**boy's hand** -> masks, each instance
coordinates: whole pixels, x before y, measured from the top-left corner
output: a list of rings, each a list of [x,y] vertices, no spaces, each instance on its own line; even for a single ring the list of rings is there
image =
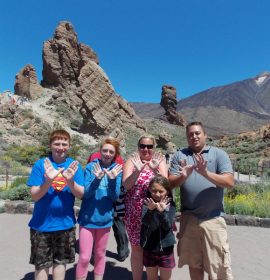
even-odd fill
[[[47,157],[44,162],[45,173],[44,175],[46,179],[46,180],[51,181],[53,181],[55,177],[57,177],[64,169],[65,168],[61,168],[57,170],[54,168],[51,162]]]
[[[104,173],[101,168],[99,164],[100,163],[96,163],[94,166],[94,170],[92,172],[95,176],[97,179],[101,179],[104,175]]]
[[[115,179],[122,171],[122,165],[118,164],[114,167],[114,168],[110,170],[104,169],[104,173],[108,176],[109,179]]]
[[[78,169],[78,161],[73,161],[68,167],[67,169],[63,171],[62,175],[64,176],[62,177],[65,177],[67,181],[71,180],[74,176],[76,172]]]
[[[149,210],[153,210],[157,208],[157,202],[156,204],[152,198],[146,198],[145,200],[145,204],[148,208]]]

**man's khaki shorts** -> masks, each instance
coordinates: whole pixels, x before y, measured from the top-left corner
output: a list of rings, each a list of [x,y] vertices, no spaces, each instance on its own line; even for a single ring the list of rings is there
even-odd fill
[[[180,226],[178,248],[177,246],[178,251],[179,261],[178,266],[181,267],[186,264],[193,268],[203,269],[204,271],[208,273],[210,279],[213,280],[220,279],[225,280],[229,280],[233,279],[231,268],[231,263],[229,247],[227,235],[227,228],[226,223],[223,217],[218,217],[207,220],[200,220],[192,215],[182,214],[180,217]]]

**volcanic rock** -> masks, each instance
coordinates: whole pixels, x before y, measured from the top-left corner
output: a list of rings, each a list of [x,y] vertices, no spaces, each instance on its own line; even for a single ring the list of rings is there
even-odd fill
[[[269,141],[270,139],[270,124],[266,125],[265,125],[260,128],[260,134],[264,142],[265,141]]]
[[[163,120],[167,121],[172,124],[175,124],[181,126],[185,126],[186,122],[186,121],[183,115],[176,111],[177,100],[176,93],[176,88],[172,86],[168,85],[163,85],[162,87],[161,100],[160,104],[165,110],[165,114],[160,118]]]
[[[88,46],[78,42],[77,36],[71,23],[65,21],[60,23],[56,29],[53,39],[46,41],[43,48],[43,77],[42,86],[57,90],[62,93],[54,96],[55,102],[59,98],[65,99],[65,103],[73,110],[79,111],[83,118],[83,122],[78,131],[96,136],[100,136],[113,133],[116,128],[122,130],[127,126],[138,130],[141,132],[145,132],[145,124],[136,114],[134,110],[121,96],[117,95],[109,79],[99,64],[98,58],[94,51]]]
[[[31,64],[27,64],[26,66],[22,68],[16,76],[14,90],[15,95],[17,95],[31,99],[35,99],[39,98],[42,94],[43,93],[43,89],[40,85],[37,78],[36,72],[34,68]]]
[[[176,145],[172,142],[171,143],[172,135],[168,134],[167,132],[163,131],[158,136],[157,143],[157,147],[161,148],[165,150],[170,153],[174,153],[176,149]]]

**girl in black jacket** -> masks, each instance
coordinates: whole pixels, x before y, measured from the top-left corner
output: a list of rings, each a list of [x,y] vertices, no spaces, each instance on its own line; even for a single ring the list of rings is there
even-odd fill
[[[160,280],[167,280],[171,279],[172,269],[175,267],[174,250],[175,239],[172,227],[175,215],[175,203],[173,202],[170,190],[170,184],[167,178],[157,174],[151,181],[149,185],[149,194],[145,201],[145,204],[143,208],[141,234],[140,244],[143,249],[143,263],[146,268],[146,271],[148,280],[157,280],[160,271]]]

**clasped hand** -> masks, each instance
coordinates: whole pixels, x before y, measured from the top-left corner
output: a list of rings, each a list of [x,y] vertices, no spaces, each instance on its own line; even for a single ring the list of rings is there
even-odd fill
[[[118,164],[113,168],[110,170],[109,170],[105,168],[101,168],[99,163],[95,163],[93,173],[97,179],[102,179],[102,178],[105,174],[107,175],[109,179],[115,179],[122,171],[122,165]]]
[[[193,171],[194,170],[203,176],[206,174],[207,170],[207,162],[203,157],[201,154],[197,154],[195,155],[194,156],[195,164],[193,165],[188,165],[186,159],[180,160],[180,165],[181,169],[180,170],[180,174],[186,177],[188,177]]]
[[[156,202],[151,198],[146,198],[145,201],[145,205],[149,208],[147,209],[152,210],[156,209],[160,212],[162,212],[169,206],[170,202],[170,198],[169,198],[167,196],[163,197],[160,201],[161,202]]]
[[[198,154],[194,155],[194,156],[196,163],[194,167],[195,171],[196,171],[203,176],[205,176],[207,172],[207,160],[205,160],[201,154]]]

